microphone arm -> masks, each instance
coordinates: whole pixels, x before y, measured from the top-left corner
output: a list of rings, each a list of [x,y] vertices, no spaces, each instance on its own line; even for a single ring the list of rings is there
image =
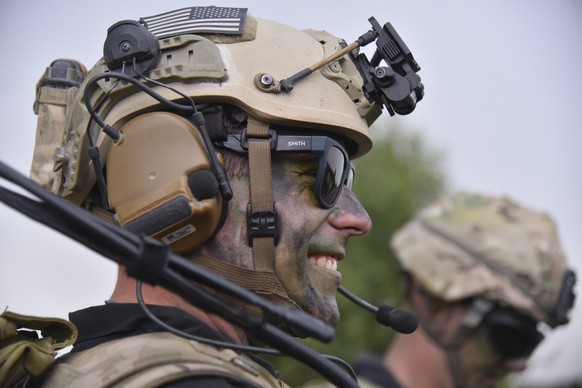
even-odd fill
[[[358,297],[354,294],[347,290],[347,289],[340,285],[338,289],[338,291],[342,294],[348,299],[354,303],[367,310],[374,314],[378,314],[378,307],[377,307],[366,301],[365,300]]]
[[[413,314],[409,312],[397,309],[389,305],[384,304],[379,307],[375,306],[352,293],[342,286],[338,286],[338,291],[348,299],[359,306],[369,311],[375,315],[378,323],[387,326],[400,333],[409,334],[415,331],[419,324],[418,318]]]

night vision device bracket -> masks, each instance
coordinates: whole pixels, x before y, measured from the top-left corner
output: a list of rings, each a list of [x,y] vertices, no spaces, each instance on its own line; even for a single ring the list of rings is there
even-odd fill
[[[368,19],[372,25],[372,29],[361,36],[350,45],[346,45],[340,50],[308,68],[302,70],[288,78],[277,82],[270,74],[259,73],[255,78],[255,84],[260,91],[274,93],[291,92],[296,82],[306,77],[322,67],[346,55],[351,58],[363,80],[363,91],[365,96],[370,103],[385,106],[391,116],[396,113],[403,115],[411,113],[415,108],[418,101],[422,100],[424,93],[424,87],[419,76],[416,74],[420,69],[411,52],[389,21],[382,27],[373,16]],[[370,61],[364,53],[359,53],[359,47],[363,47],[375,40],[377,48]],[[384,60],[384,66],[381,65]]]
[[[377,48],[370,62],[364,54],[355,55],[350,51],[350,55],[364,81],[363,89],[367,99],[372,103],[380,103],[385,106],[392,117],[396,113],[403,115],[411,113],[415,108],[418,101],[422,100],[424,93],[424,87],[419,76],[416,74],[420,69],[411,52],[389,21],[382,27],[372,16],[369,20],[372,25],[373,31],[377,35],[376,44]],[[383,59],[387,66],[380,66]]]

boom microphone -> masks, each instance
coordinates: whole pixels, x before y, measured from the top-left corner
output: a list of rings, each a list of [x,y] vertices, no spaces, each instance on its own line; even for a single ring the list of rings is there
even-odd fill
[[[409,334],[415,331],[419,324],[418,318],[412,313],[398,309],[386,304],[377,307],[358,297],[340,285],[337,290],[354,303],[375,314],[377,322],[383,325],[387,326],[400,333]]]
[[[386,326],[392,327],[395,331],[406,334],[410,334],[416,330],[419,324],[418,318],[414,314],[407,311],[397,309],[389,305],[385,304],[379,306],[376,315],[377,322],[378,322]]]

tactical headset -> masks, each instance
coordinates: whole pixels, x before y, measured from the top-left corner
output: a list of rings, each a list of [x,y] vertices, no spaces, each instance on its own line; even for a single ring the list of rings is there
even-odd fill
[[[135,117],[122,127],[123,139],[110,148],[107,163],[107,176],[108,196],[110,205],[115,211],[121,226],[133,232],[143,233],[154,237],[171,246],[174,252],[186,252],[196,249],[211,237],[224,217],[218,183],[211,169],[208,153],[198,129],[189,121],[183,117],[167,112],[151,112]]]
[[[155,237],[170,246],[173,251],[180,253],[194,250],[204,244],[221,226],[226,216],[226,203],[232,196],[221,165],[207,132],[203,115],[191,100],[191,105],[181,105],[167,100],[133,77],[142,77],[158,65],[161,57],[160,45],[156,37],[141,24],[132,20],[125,20],[110,26],[104,46],[104,59],[110,72],[98,76],[90,80],[85,90],[85,103],[93,118],[114,141],[107,156],[107,178],[106,189],[103,179],[98,179],[105,205],[115,212],[115,217],[121,226],[135,233],[142,233]],[[144,113],[129,120],[118,131],[104,123],[97,113],[98,103],[94,106],[89,102],[92,88],[99,79],[112,77],[131,83],[166,105],[168,109],[191,113],[191,121],[179,114],[161,111]],[[101,176],[98,159],[94,154],[93,159],[97,177]]]

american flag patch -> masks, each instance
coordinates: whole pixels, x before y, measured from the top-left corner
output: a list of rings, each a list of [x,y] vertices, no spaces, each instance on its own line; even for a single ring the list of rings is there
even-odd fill
[[[140,18],[140,22],[144,24],[157,38],[193,33],[242,34],[245,19],[247,12],[247,8],[236,8],[210,6],[206,7],[190,7],[176,10],[157,15]]]

